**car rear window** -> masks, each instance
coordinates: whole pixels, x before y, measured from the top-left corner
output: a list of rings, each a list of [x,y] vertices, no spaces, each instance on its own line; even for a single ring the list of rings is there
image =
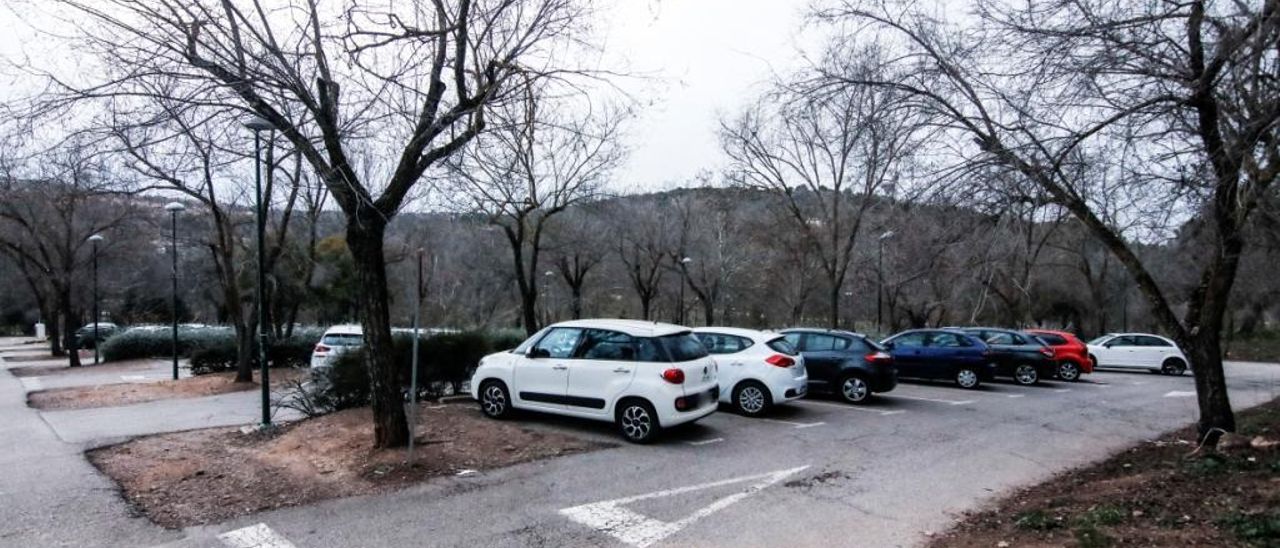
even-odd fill
[[[655,338],[660,347],[665,351],[671,362],[684,362],[706,357],[709,353],[703,344],[689,332],[674,334]]]
[[[799,354],[799,353],[793,344],[783,337],[781,337],[768,341],[766,344],[769,348],[775,351],[786,355],[795,356]]]
[[[359,334],[327,334],[322,337],[321,343],[327,346],[359,346],[363,344],[363,336]]]
[[[1065,345],[1069,343],[1066,338],[1059,335],[1046,333],[1034,333],[1037,337],[1049,345]]]

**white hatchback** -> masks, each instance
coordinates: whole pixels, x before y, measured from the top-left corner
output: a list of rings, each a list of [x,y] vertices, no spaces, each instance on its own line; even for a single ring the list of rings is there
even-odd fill
[[[348,351],[361,347],[364,343],[364,338],[361,326],[357,325],[336,325],[327,329],[320,340],[314,348],[310,363],[311,368],[330,367],[337,357]]]
[[[1156,335],[1141,333],[1121,333],[1104,335],[1088,342],[1087,348],[1095,367],[1129,369],[1141,369],[1172,375],[1182,375],[1188,368],[1188,359],[1172,340]]]
[[[651,442],[662,429],[694,421],[715,412],[720,395],[715,364],[688,328],[669,324],[628,320],[576,320],[547,326],[512,350],[484,356],[471,380],[471,396],[480,402],[483,413],[492,418],[504,418],[519,409],[614,422],[625,439],[637,443]]]
[[[775,405],[803,397],[807,391],[808,377],[802,356],[781,334],[746,329],[722,327],[694,328],[694,334],[703,344],[719,367],[722,390],[720,402],[731,404],[740,414],[754,417],[764,415]]]

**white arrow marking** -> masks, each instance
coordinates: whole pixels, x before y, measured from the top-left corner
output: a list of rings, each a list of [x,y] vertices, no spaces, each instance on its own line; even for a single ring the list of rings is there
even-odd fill
[[[678,532],[692,523],[727,507],[808,467],[807,465],[799,467],[756,475],[742,477],[599,502],[562,509],[560,513],[571,520],[608,534],[627,544],[640,548],[644,548]],[[723,497],[675,522],[665,522],[639,514],[621,506],[644,500],[666,497],[750,481],[756,481],[743,491]]]
[[[1197,394],[1193,391],[1171,391],[1162,396],[1167,398],[1180,397],[1193,397]]]
[[[235,530],[219,535],[218,539],[231,548],[296,548],[294,544],[279,535],[262,522],[255,525]]]

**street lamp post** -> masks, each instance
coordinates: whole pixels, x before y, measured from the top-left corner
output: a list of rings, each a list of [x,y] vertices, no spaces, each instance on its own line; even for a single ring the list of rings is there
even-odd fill
[[[179,377],[178,350],[178,251],[176,237],[176,219],[178,214],[186,209],[183,203],[177,202],[170,202],[163,207],[171,214],[171,337],[172,372],[172,379],[176,381]]]
[[[680,259],[680,262],[682,270],[679,285],[679,295],[678,304],[679,308],[678,315],[678,323],[681,325],[685,325],[685,316],[686,312],[685,307],[685,283],[686,283],[684,271],[686,265],[693,261],[690,257],[685,256]]]
[[[266,130],[272,130],[274,126],[270,122],[254,116],[243,124],[254,133],[255,161],[257,268],[256,278],[257,324],[256,338],[260,371],[262,419],[261,425],[264,429],[271,426],[270,407],[269,376],[267,360],[267,340],[265,328],[265,220],[266,214],[262,186],[261,145],[260,132]]]
[[[883,251],[884,241],[894,235],[894,231],[890,230],[880,234],[877,241],[878,245],[877,262],[877,316],[876,323],[877,335],[883,335],[882,319],[884,279],[883,272]]]
[[[558,303],[554,298],[552,294],[553,288],[553,283],[552,276],[554,276],[555,272],[551,270],[544,271],[544,276],[548,282],[545,284],[546,296],[546,300],[545,309],[547,313],[547,319],[546,324],[553,323]]]
[[[93,331],[94,341],[94,365],[100,364],[100,359],[99,346],[100,342],[99,333],[100,313],[98,283],[98,243],[104,239],[100,234],[94,234],[88,238],[92,245],[93,307],[93,317],[94,327]]]

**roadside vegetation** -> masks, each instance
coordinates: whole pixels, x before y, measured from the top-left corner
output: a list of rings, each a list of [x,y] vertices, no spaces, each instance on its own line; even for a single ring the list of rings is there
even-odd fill
[[[1014,546],[1078,546],[1084,548],[1116,546],[1280,546],[1280,400],[1276,400],[1238,414],[1238,434],[1224,438],[1218,450],[1198,449],[1195,428],[1184,428],[1116,454],[1100,463],[1064,472],[1045,482],[1016,492],[982,511],[964,516],[954,529],[932,540],[931,548]]]

